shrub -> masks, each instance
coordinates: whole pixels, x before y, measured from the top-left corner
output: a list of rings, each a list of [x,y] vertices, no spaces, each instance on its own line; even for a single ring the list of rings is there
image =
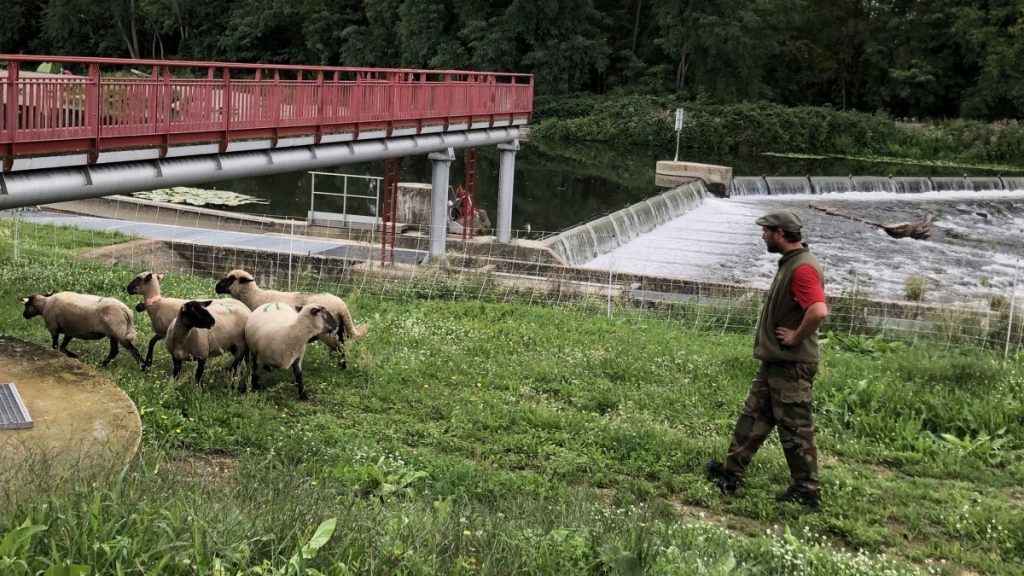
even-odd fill
[[[908,300],[916,302],[920,302],[924,300],[926,288],[925,278],[918,274],[912,274],[907,276],[904,281],[905,293]]]

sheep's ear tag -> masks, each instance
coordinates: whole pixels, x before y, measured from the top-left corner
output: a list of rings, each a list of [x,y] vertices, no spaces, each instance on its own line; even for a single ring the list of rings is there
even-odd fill
[[[27,297],[23,297],[20,299],[23,304],[25,304],[29,302],[29,298]]]
[[[250,283],[254,281],[252,278],[239,278],[238,281],[239,282],[243,284],[245,284]]]

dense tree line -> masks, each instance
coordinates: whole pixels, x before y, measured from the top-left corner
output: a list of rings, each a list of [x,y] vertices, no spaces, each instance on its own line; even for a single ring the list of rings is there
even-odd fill
[[[714,104],[768,101],[789,106],[812,105],[920,118],[961,117],[995,120],[1020,117],[1024,106],[1024,0],[544,0],[6,0],[0,36],[0,52],[259,62],[490,70],[534,73],[538,96],[579,92],[671,95]]]

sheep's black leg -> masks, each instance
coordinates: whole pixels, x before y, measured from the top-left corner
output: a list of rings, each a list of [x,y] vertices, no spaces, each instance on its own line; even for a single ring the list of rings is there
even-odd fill
[[[59,350],[67,356],[71,358],[77,358],[78,356],[66,348],[72,339],[70,335],[65,334],[60,346]]]
[[[201,382],[205,369],[206,359],[197,359],[197,368],[195,374],[195,379],[197,384],[201,384]]]
[[[319,337],[332,352],[338,354],[338,364],[341,369],[346,369],[346,362],[344,350],[344,335],[343,328],[340,328],[337,333],[332,332],[321,334]]]
[[[151,367],[154,353],[154,348],[157,342],[164,338],[160,335],[154,335],[149,342],[147,354],[144,362],[143,371],[147,371]]]
[[[117,356],[119,352],[119,348],[117,340],[113,338],[109,338],[110,344],[110,350],[108,355],[100,364],[101,367],[105,367],[109,364],[111,360]]]
[[[131,341],[124,341],[120,343],[132,356],[140,365],[143,372],[147,371],[149,367],[144,365],[144,360],[139,352],[132,343]]]
[[[172,373],[172,377],[176,379],[179,378],[181,372],[182,366],[182,361],[177,359],[172,359],[173,365]]]
[[[345,350],[345,340],[344,325],[345,324],[341,323],[337,332],[338,336],[338,352],[340,355],[340,360],[339,364],[341,369],[347,369],[347,364]]]
[[[56,332],[52,333],[52,350],[56,350],[58,349],[58,345],[60,334],[59,330]]]
[[[298,361],[292,365],[292,369],[298,391],[298,398],[301,400],[308,400],[308,396],[304,388],[301,365]]]
[[[244,360],[247,353],[239,355],[237,353],[237,346],[232,346],[230,349],[235,358],[230,368],[233,375],[237,375],[241,364]]]

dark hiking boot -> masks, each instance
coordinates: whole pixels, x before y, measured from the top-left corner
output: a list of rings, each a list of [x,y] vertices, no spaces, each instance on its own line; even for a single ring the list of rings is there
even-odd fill
[[[732,494],[737,490],[742,481],[741,477],[727,470],[723,464],[716,460],[710,460],[706,466],[706,477],[716,485],[720,489],[722,493]]]
[[[796,503],[812,509],[818,509],[820,502],[820,493],[817,491],[813,491],[797,486],[790,486],[787,490],[777,495],[775,499],[780,503]]]

